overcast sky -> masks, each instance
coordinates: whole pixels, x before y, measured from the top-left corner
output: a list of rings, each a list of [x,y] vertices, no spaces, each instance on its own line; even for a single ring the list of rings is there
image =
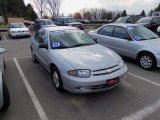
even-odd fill
[[[144,9],[147,14],[151,9],[157,7],[160,2],[160,0],[63,0],[61,7],[61,13],[65,13],[63,14],[68,15],[70,13],[74,13],[84,8],[105,8],[109,10],[113,10],[115,11],[119,10],[121,11],[125,9],[126,10],[128,14],[140,14],[140,12]],[[31,0],[24,0],[25,2],[25,4],[30,3],[32,3]]]

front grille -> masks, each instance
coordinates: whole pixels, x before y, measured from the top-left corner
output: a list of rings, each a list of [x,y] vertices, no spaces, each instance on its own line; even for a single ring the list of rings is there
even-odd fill
[[[121,69],[118,65],[114,65],[116,66],[112,66],[107,68],[97,70],[93,70],[92,72],[93,76],[99,76],[104,75],[111,74]]]
[[[117,84],[109,85],[105,84],[101,85],[93,86],[90,87],[91,90],[97,90],[110,88],[118,84],[117,82]]]

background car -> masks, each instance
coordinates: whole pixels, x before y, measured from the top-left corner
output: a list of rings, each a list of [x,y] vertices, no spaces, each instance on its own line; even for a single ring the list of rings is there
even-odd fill
[[[89,36],[99,43],[113,50],[119,54],[123,56],[124,56],[137,60],[139,64],[143,69],[150,70],[155,68],[156,67],[160,67],[160,38],[154,33],[148,29],[143,26],[135,24],[118,24],[114,23],[116,24],[111,24],[105,25],[95,30],[89,32]]]
[[[160,37],[160,25],[157,29],[157,33],[156,31],[157,35],[159,35]]]
[[[25,23],[11,23],[10,22],[9,27],[8,33],[11,38],[15,37],[19,37],[26,36],[30,37],[31,33],[30,35],[30,30],[23,24]]]
[[[35,24],[35,28],[36,32],[40,29],[46,27],[52,27],[56,26],[53,22],[52,20],[48,19],[36,19]]]
[[[65,26],[76,27],[82,30],[84,30],[84,27],[82,23],[76,21],[74,18],[70,17],[57,17],[54,19],[54,23],[59,26]]]
[[[127,71],[127,67],[120,56],[111,50],[104,47],[96,43],[91,39],[82,31],[76,28],[72,27],[51,27],[49,28],[44,28],[38,31],[35,36],[31,40],[31,50],[33,62],[37,62],[37,60],[49,71],[50,71],[52,76],[54,85],[57,90],[62,91],[64,87],[64,89],[74,93],[86,93],[102,91],[113,88],[113,87],[117,86],[120,81],[124,79]]]
[[[143,17],[144,16],[136,15],[130,15],[132,16],[121,17],[114,22],[119,23],[136,23],[139,19]]]
[[[6,51],[6,49],[2,48],[0,48],[0,110],[5,110],[9,107],[10,103],[10,97],[8,89],[5,83],[3,75],[4,75],[5,62],[4,61],[4,54]]]
[[[156,32],[158,27],[159,25],[160,27],[160,17],[154,16],[150,17],[146,17],[142,18],[138,21],[137,20],[137,24],[140,24],[146,27],[154,32]]]

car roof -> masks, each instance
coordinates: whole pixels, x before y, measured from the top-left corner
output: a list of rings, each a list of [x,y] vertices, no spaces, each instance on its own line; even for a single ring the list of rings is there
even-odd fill
[[[139,24],[135,24],[125,23],[112,23],[108,24],[105,24],[109,26],[110,25],[114,26],[125,27],[125,28],[129,26],[141,26]]]
[[[154,18],[160,18],[160,16],[149,16],[147,17],[142,17],[145,18],[151,19]]]
[[[50,20],[52,19],[36,19],[36,21],[45,21]]]
[[[22,22],[12,22],[14,23],[9,23],[12,24],[25,24]]]
[[[81,30],[79,29],[74,27],[64,26],[57,26],[53,27],[48,27],[42,28],[50,32],[53,31],[66,30]]]

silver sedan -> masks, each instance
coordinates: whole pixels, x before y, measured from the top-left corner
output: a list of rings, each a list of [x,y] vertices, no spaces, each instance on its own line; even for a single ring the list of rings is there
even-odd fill
[[[0,48],[0,110],[5,110],[9,107],[10,103],[10,97],[8,89],[4,81],[3,75],[4,75],[5,62],[4,61],[4,52],[7,50],[3,48]]]
[[[64,89],[74,93],[86,93],[102,91],[113,88],[119,84],[121,80],[125,78],[127,70],[127,67],[121,58],[121,57],[111,50],[104,47],[96,43],[91,39],[82,31],[76,28],[72,27],[47,27],[49,28],[44,28],[38,31],[35,36],[31,40],[31,50],[33,62],[37,62],[37,60],[50,72],[52,77],[55,88],[60,91]]]
[[[150,70],[156,67],[160,67],[160,38],[154,33],[148,29],[140,25],[132,24],[118,24],[114,23],[116,24],[111,24],[105,25],[96,30],[91,31],[89,32],[89,36],[99,43],[113,50],[119,54],[136,60],[143,69]]]

